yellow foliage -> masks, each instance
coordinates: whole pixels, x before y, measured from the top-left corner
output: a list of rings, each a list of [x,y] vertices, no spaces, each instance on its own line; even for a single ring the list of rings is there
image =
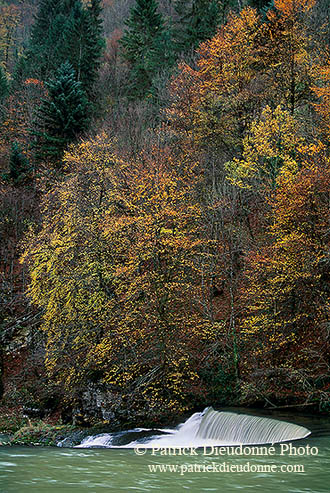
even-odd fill
[[[226,167],[228,174],[228,179],[234,184],[242,188],[250,188],[256,185],[262,188],[274,189],[280,176],[296,174],[299,169],[299,151],[303,149],[304,140],[299,134],[299,125],[292,115],[279,106],[274,110],[268,107],[264,109],[259,120],[252,123],[249,134],[243,139],[243,146],[242,159],[235,158],[233,161],[226,163]]]
[[[32,232],[26,241],[26,248],[22,258],[29,266],[31,278],[29,294],[33,301],[44,310],[43,327],[47,334],[47,368],[68,389],[73,385],[76,390],[92,372],[102,375],[103,383],[131,392],[152,407],[161,403],[173,409],[184,409],[182,388],[194,386],[198,379],[192,368],[197,357],[200,337],[212,341],[215,336],[211,323],[203,319],[198,309],[201,290],[200,254],[207,243],[204,239],[200,205],[196,201],[197,174],[194,169],[199,163],[176,162],[170,154],[143,156],[134,162],[127,162],[119,158],[114,151],[114,143],[104,134],[74,146],[64,155],[64,163],[67,174],[65,180],[46,196],[43,205],[43,223],[40,232]]]

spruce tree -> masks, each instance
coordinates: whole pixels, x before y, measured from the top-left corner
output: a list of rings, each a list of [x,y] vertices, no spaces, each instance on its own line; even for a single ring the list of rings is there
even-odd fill
[[[32,28],[31,37],[23,58],[19,61],[16,72],[16,80],[21,80],[27,77],[34,77],[44,81],[48,80],[53,77],[59,66],[68,60],[76,71],[77,79],[82,82],[84,88],[87,92],[91,92],[93,84],[96,79],[99,66],[104,47],[104,40],[102,35],[101,0],[92,0],[90,5],[84,6],[81,0],[41,0],[35,23]]]
[[[260,12],[263,14],[265,14],[269,9],[273,8],[274,5],[273,0],[249,0],[249,5],[254,8],[255,8]]]
[[[71,64],[67,61],[61,65],[56,74],[55,78],[47,83],[48,93],[48,98],[42,100],[42,104],[37,113],[36,130],[33,132],[36,137],[36,156],[39,160],[59,162],[67,145],[72,142],[87,128],[89,121],[89,104],[81,82],[77,81],[75,77],[75,72]]]
[[[70,26],[70,19],[76,0],[40,0],[38,11],[36,15],[35,22],[32,27],[30,39],[26,48],[23,59],[19,61],[18,74],[19,78],[33,77],[45,81],[52,77],[59,66],[64,61],[62,53],[63,49],[65,50],[64,41],[66,38],[66,33]]]
[[[1,178],[7,181],[12,183],[15,187],[26,183],[27,179],[31,179],[31,176],[29,176],[32,170],[32,168],[26,155],[24,154],[20,145],[18,142],[12,142],[11,149],[9,161],[9,172],[0,173]]]
[[[100,17],[101,11],[100,0],[93,0],[90,6],[84,8],[81,2],[76,2],[73,8],[69,20],[69,24],[64,37],[62,52],[66,59],[70,61],[76,72],[77,80],[81,82],[84,89],[89,93],[92,89],[94,83],[97,77],[97,72],[99,68],[104,47],[104,41],[102,35],[102,22]]]
[[[217,28],[220,23],[220,11],[219,2],[216,0],[192,0],[187,2],[186,0],[177,0],[175,7],[178,18],[175,33],[176,47],[178,52],[184,52],[192,49],[196,49],[201,42],[211,38],[215,35]]]
[[[123,56],[129,64],[130,68],[129,79],[127,89],[128,96],[132,99],[143,98],[151,88],[154,76],[169,63],[169,58],[167,53],[168,37],[166,33],[163,16],[158,10],[158,3],[154,0],[137,0],[135,7],[132,8],[130,17],[126,23],[128,28],[121,41],[123,49]]]
[[[20,145],[16,142],[14,142],[11,147],[11,151],[9,165],[9,173],[8,178],[12,181],[14,185],[18,185],[23,181],[30,169],[29,161],[23,153]]]
[[[88,18],[89,22],[87,27],[86,38],[86,45],[83,69],[83,73],[87,75],[85,84],[86,90],[92,85],[97,78],[97,73],[101,63],[101,58],[105,48],[105,41],[103,35],[103,21],[101,17],[102,10],[101,3],[102,0],[91,0],[91,4],[88,8]],[[87,78],[89,82],[87,84]]]

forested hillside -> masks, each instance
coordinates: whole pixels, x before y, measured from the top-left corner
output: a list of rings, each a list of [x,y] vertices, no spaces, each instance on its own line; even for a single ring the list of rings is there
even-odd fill
[[[130,422],[158,421],[207,405],[239,405],[306,408],[330,413],[330,7],[327,0],[52,0],[0,1],[0,343],[1,367],[0,412],[19,417],[32,408],[67,421],[78,418],[87,423],[115,419]]]

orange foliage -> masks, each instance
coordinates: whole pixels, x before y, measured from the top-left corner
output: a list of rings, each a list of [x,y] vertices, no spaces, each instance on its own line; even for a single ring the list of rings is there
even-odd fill
[[[321,128],[325,133],[325,138],[328,139],[330,134],[330,60],[324,65],[316,65],[315,69],[319,82],[319,86],[313,86],[312,91],[319,97],[319,102],[314,104],[314,106],[321,117]]]
[[[202,44],[199,49],[199,57],[196,71],[186,64],[180,65],[181,73],[172,83],[172,89],[173,105],[168,113],[173,129],[180,132],[183,138],[188,138],[197,144],[213,143],[221,147],[227,147],[239,144],[253,109],[259,107],[263,95],[255,78],[264,62],[261,56],[260,33],[263,28],[258,14],[255,9],[245,8],[240,15],[231,14],[227,24],[223,28],[213,39]]]
[[[245,320],[242,324],[244,332],[257,343],[255,354],[260,359],[270,358],[273,364],[277,361],[283,361],[283,356],[295,346],[297,353],[304,350],[307,339],[311,344],[311,332],[314,345],[320,348],[327,340],[326,329],[330,305],[330,288],[328,271],[329,259],[328,219],[329,213],[330,168],[328,160],[321,156],[315,155],[312,163],[306,162],[298,174],[284,174],[279,179],[279,186],[274,198],[273,209],[273,223],[269,229],[269,244],[253,255],[249,262],[247,284],[245,289],[246,303],[249,311]]]
[[[47,334],[47,368],[61,383],[65,383],[69,395],[71,388],[77,390],[90,372],[100,372],[103,382],[122,392],[138,406],[145,406],[149,409],[183,410],[188,404],[186,394],[197,392],[199,381],[196,371],[201,357],[200,343],[217,340],[220,325],[210,321],[201,308],[201,301],[207,292],[209,284],[207,265],[209,261],[200,204],[196,201],[197,165],[173,158],[170,153],[158,151],[130,162],[122,161],[113,150],[113,144],[104,134],[90,141],[83,141],[64,155],[68,171],[73,170],[64,181],[46,196],[43,208],[43,222],[41,231],[28,239],[24,256],[30,267],[31,281],[29,293],[34,302],[45,309],[43,328]]]
[[[315,0],[274,0],[274,4],[276,9],[283,15],[287,17],[291,17],[301,13],[310,11],[315,5]]]
[[[265,40],[265,45],[269,67],[267,69],[267,74],[269,78],[270,94],[272,98],[289,108],[293,115],[295,109],[304,104],[310,99],[310,86],[312,79],[313,52],[308,25],[308,17],[314,4],[314,0],[277,0],[275,4],[276,10],[270,9],[267,14],[268,30]]]

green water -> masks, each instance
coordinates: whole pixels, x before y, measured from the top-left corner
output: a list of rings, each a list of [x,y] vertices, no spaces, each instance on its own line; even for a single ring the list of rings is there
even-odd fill
[[[111,491],[126,492],[163,492],[180,493],[184,490],[194,493],[211,492],[231,493],[235,491],[273,493],[330,492],[330,437],[327,432],[324,436],[311,436],[304,440],[291,443],[296,447],[318,447],[318,454],[313,456],[308,455],[296,456],[280,455],[280,446],[275,447],[276,453],[272,456],[206,456],[203,449],[198,449],[199,456],[169,456],[151,455],[152,451],[147,451],[145,455],[137,456],[134,450],[114,449],[72,449],[50,448],[0,447],[0,493],[37,493],[60,492],[65,493],[74,491],[95,493]],[[218,472],[212,468],[225,462],[228,466],[242,464],[258,465],[263,464],[288,467],[303,466],[305,472]],[[151,472],[149,465],[178,465],[178,472]],[[198,472],[198,467],[209,466],[209,470]]]

